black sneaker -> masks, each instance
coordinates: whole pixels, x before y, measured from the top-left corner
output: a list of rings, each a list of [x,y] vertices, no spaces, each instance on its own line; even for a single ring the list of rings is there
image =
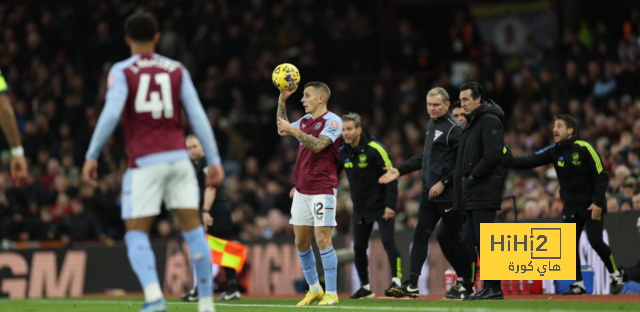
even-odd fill
[[[196,289],[195,286],[190,292],[180,297],[181,300],[187,302],[194,302],[198,301],[197,287]]]
[[[504,296],[501,288],[497,287],[486,287],[477,293],[467,297],[466,295],[463,299],[464,300],[471,300],[473,301],[478,300],[503,300]]]
[[[580,295],[585,294],[587,293],[585,288],[580,286],[576,284],[572,284],[568,290],[562,293],[562,295]]]
[[[455,300],[462,299],[469,297],[475,294],[475,289],[467,290],[460,282],[456,281],[456,282],[450,290],[444,296],[445,299]]]
[[[388,289],[385,290],[385,296],[390,297],[395,297],[394,293],[391,292],[391,289],[394,288],[398,288],[401,286],[393,282],[392,282]]]
[[[364,289],[362,286],[360,289],[353,294],[350,298],[351,299],[370,299],[375,298],[375,294],[372,291]]]
[[[622,290],[624,285],[623,278],[621,274],[616,275],[618,276],[610,276],[610,293],[613,294],[620,294]]]
[[[239,299],[241,298],[241,296],[240,292],[236,290],[237,291],[231,292],[223,292],[221,295],[221,300],[226,301],[230,300]]]
[[[389,289],[389,293],[393,296],[397,298],[401,298],[402,297],[407,296],[411,298],[417,298],[419,295],[419,289],[413,285],[411,285],[409,281],[405,281],[402,285],[403,286],[399,286],[395,285]]]

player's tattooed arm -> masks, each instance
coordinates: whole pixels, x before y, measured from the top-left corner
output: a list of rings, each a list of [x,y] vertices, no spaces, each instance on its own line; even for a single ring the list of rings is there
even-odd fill
[[[298,130],[297,137],[301,143],[303,145],[314,152],[317,153],[322,151],[334,142],[327,136],[321,135],[317,138],[310,135],[304,133]]]
[[[287,116],[286,111],[285,101],[280,101],[278,102],[277,113],[277,122],[280,118],[288,122],[289,121]]]

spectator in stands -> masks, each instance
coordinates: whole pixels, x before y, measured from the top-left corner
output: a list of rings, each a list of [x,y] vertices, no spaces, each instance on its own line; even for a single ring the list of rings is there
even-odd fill
[[[65,218],[63,222],[65,231],[73,241],[94,240],[105,240],[107,237],[103,234],[100,226],[93,216],[84,211],[84,207],[80,201],[74,201],[71,203],[72,209],[72,213]]]
[[[61,226],[53,220],[53,216],[49,209],[40,209],[40,219],[33,230],[31,238],[37,240],[59,240],[61,236]]]
[[[633,197],[632,200],[632,209],[635,210],[640,210],[640,193],[636,193]]]

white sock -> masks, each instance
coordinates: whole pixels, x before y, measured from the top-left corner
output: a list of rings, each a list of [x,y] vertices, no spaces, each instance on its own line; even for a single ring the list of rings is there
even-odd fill
[[[395,277],[394,277],[391,279],[393,284],[394,282],[397,285],[401,285],[402,283],[400,279],[401,278]]]
[[[309,285],[309,289],[314,292],[319,292],[323,289],[322,288],[319,282],[315,282],[317,283],[311,284]]]
[[[573,284],[581,287],[581,288],[585,288],[583,281],[582,280],[581,281],[577,281],[577,282]]]
[[[364,285],[361,287],[368,291],[371,291],[371,287],[370,284],[365,284],[367,285]]]
[[[198,311],[201,312],[214,312],[215,310],[213,300],[214,299],[210,296],[206,297],[200,297],[198,301]]]
[[[144,288],[145,302],[149,303],[157,301],[163,298],[162,290],[161,289],[158,283],[153,283],[148,285]]]
[[[332,295],[337,298],[338,297],[337,292],[338,291],[328,291],[325,293]]]

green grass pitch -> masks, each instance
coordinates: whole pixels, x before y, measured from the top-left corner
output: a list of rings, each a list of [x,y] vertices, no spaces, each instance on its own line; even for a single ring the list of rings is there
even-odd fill
[[[414,311],[437,312],[457,311],[464,312],[494,312],[511,311],[515,312],[538,311],[571,312],[586,311],[640,311],[640,303],[606,302],[576,302],[554,301],[525,301],[513,300],[485,302],[395,300],[354,300],[342,299],[339,305],[327,307],[312,306],[306,307],[295,307],[298,300],[284,299],[264,299],[244,298],[239,301],[227,302],[216,302],[216,312],[238,312],[242,311],[255,312],[285,312],[294,309],[301,309],[315,311],[328,309],[344,311],[362,312],[381,311]],[[142,298],[130,298],[82,298],[27,300],[0,300],[0,312],[43,312],[106,311],[118,311],[137,312],[142,304]],[[169,299],[169,311],[197,311],[197,305],[193,303],[184,303],[174,299]]]

